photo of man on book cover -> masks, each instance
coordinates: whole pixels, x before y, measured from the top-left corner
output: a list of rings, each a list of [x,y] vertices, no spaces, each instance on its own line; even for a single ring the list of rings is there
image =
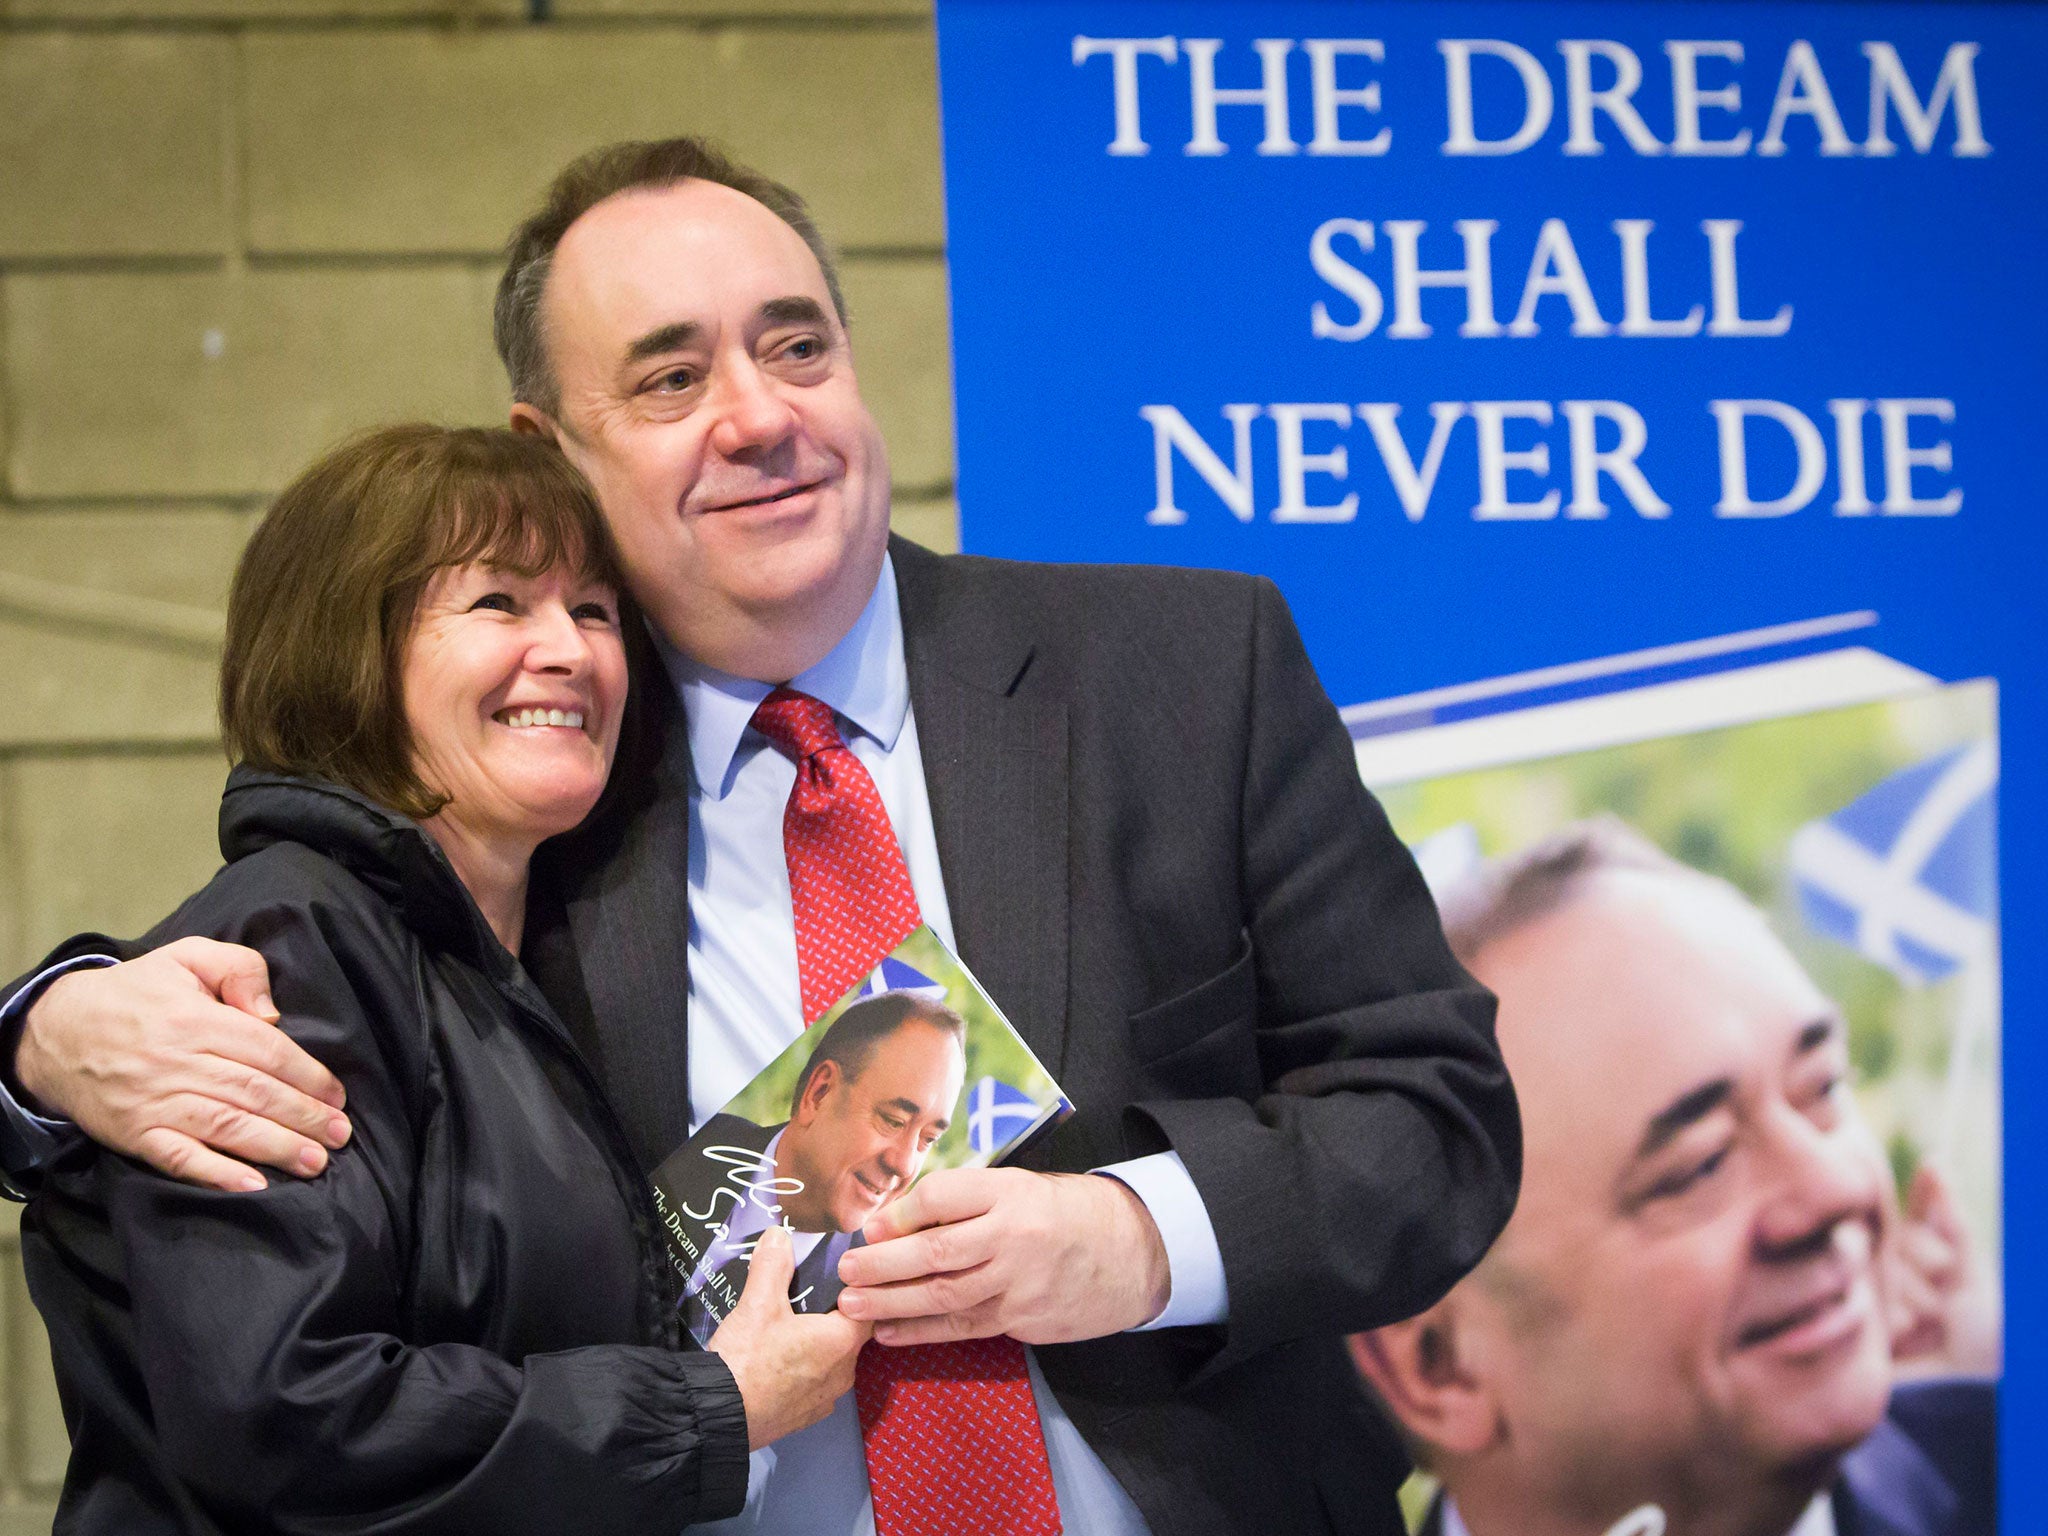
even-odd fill
[[[1001,1159],[1067,1107],[1056,1086],[958,960],[923,926],[661,1165],[654,1180],[687,1330],[702,1344],[737,1303],[754,1246],[771,1224],[790,1229],[797,1263],[790,1301],[798,1311],[821,1312],[832,1308],[841,1290],[838,1260],[861,1240],[863,1225],[930,1168],[984,1165]]]
[[[947,1004],[899,990],[856,1003],[827,1027],[796,1081],[785,1122],[763,1126],[728,1112],[712,1117],[693,1141],[703,1157],[728,1169],[729,1189],[748,1184],[744,1202],[735,1202],[685,1287],[686,1298],[732,1280],[728,1272],[772,1221],[784,1223],[796,1233],[798,1310],[825,1311],[841,1289],[836,1266],[869,1218],[910,1185],[956,1113],[965,1074],[964,1021]]]

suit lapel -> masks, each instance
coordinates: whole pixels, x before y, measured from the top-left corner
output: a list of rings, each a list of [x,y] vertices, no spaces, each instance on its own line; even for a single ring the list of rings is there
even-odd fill
[[[972,601],[965,582],[938,557],[899,539],[890,544],[899,587],[912,704],[956,942],[962,958],[1055,1077],[1062,1069],[1068,977],[1068,724],[1066,706],[1043,666],[1033,667],[1037,650],[1000,605]]]
[[[1924,1536],[1957,1528],[1958,1495],[1926,1452],[1888,1416],[1845,1460],[1832,1500],[1839,1536]]]
[[[623,741],[606,803],[552,861],[562,893],[568,954],[547,957],[547,975],[536,971],[597,1069],[645,1169],[657,1167],[688,1135],[689,1107],[685,1014],[688,986],[689,745],[682,711],[652,650],[636,659],[636,697],[631,739]]]

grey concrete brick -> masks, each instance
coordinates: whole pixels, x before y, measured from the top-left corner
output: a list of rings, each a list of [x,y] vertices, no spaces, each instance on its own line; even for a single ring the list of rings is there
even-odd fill
[[[894,484],[904,493],[947,490],[953,478],[953,433],[948,310],[944,263],[934,259],[847,262],[843,271],[855,360],[864,395],[887,440]]]
[[[22,1503],[0,1507],[0,1536],[48,1536],[52,1528],[56,1507],[53,1499],[33,1498]]]
[[[0,191],[0,259],[214,253],[226,249],[229,222],[224,201],[223,141],[226,44],[207,37],[61,33],[0,35]]]
[[[26,896],[20,885],[20,857],[14,789],[15,765],[11,758],[0,755],[0,964],[11,978],[22,968],[15,962],[27,952],[24,934]],[[0,1340],[0,1487],[6,1483],[11,1433],[3,1428],[9,1412],[5,1378],[7,1356],[4,1340]],[[9,1241],[16,1225],[0,1211],[0,1244]],[[0,1206],[12,1206],[12,1202],[0,1200]]]
[[[295,22],[374,19],[458,23],[487,19],[518,19],[531,14],[526,0],[7,0],[0,13],[21,20],[99,23],[255,22],[284,20]]]
[[[227,765],[217,749],[142,756],[23,756],[14,771],[21,882],[27,896],[21,960],[24,964],[74,932],[91,929],[128,937],[145,931],[206,880],[220,864],[214,827]]]
[[[929,17],[933,11],[932,0],[553,0],[553,14],[562,19],[621,16],[696,19],[708,17],[717,19],[786,17],[844,19],[892,17]]]
[[[938,553],[953,553],[959,550],[958,506],[952,497],[922,498],[899,496],[892,501],[891,526],[893,531]]]
[[[311,32],[251,35],[246,43],[247,237],[256,252],[496,252],[557,169],[578,153],[612,140],[704,132],[808,196],[829,236],[845,247],[937,247],[943,239],[932,33],[917,26],[841,30],[822,25],[761,28],[623,27]]]
[[[201,609],[223,610],[234,565],[253,523],[252,514],[236,508],[181,505],[156,508],[98,507],[0,512],[0,571],[44,582],[71,584],[117,596],[128,595]]]
[[[250,524],[239,512],[101,510],[0,516],[0,633],[30,706],[0,718],[0,747],[206,740],[214,731],[215,642],[233,564]]]
[[[470,266],[450,265],[205,273],[21,273],[4,279],[7,390],[13,403],[8,460],[10,489],[21,499],[249,495],[275,491],[325,447],[362,426],[410,417],[465,423],[503,421],[508,397],[488,341],[489,275]]]
[[[75,626],[20,619],[0,607],[0,650],[14,673],[12,690],[22,701],[0,724],[0,749],[92,743],[168,742],[186,744],[210,740],[216,733],[214,701],[217,660],[192,649],[168,650]]]
[[[14,1410],[19,1484],[24,1490],[49,1495],[61,1487],[70,1448],[50,1359],[47,1334],[29,1296],[17,1255],[9,1254],[5,1262],[4,1304],[8,1312],[7,1327],[10,1360],[6,1388]],[[5,1536],[6,1526],[0,1526],[0,1536]]]

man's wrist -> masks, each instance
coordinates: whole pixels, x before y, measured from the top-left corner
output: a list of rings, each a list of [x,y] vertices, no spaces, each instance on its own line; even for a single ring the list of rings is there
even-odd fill
[[[69,975],[82,970],[103,968],[119,963],[115,956],[100,954],[74,956],[43,968],[0,1007],[0,1087],[25,1117],[49,1130],[61,1130],[70,1124],[60,1116],[54,1116],[27,1084],[20,1070],[20,1057],[25,1043],[30,1015],[52,986]]]
[[[1097,1170],[1121,1210],[1114,1229],[1122,1234],[1117,1246],[1121,1253],[1118,1263],[1130,1277],[1140,1315],[1122,1331],[1150,1328],[1169,1309],[1173,1293],[1170,1254],[1156,1222],[1139,1192],[1112,1172]]]
[[[1205,1206],[1178,1153],[1168,1151],[1094,1169],[1124,1186],[1142,1203],[1167,1260],[1167,1294],[1163,1306],[1152,1317],[1134,1326],[1133,1331],[1223,1323],[1228,1318],[1228,1292],[1219,1245]]]

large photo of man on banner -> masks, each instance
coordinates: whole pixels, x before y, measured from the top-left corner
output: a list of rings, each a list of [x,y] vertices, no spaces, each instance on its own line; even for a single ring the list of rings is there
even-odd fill
[[[1508,1229],[1479,1267],[1423,1315],[1353,1339],[1354,1361],[1433,1483],[1413,1490],[1410,1510],[1429,1536],[1610,1532],[1958,1533],[1996,1530],[1994,1397],[2000,1355],[1997,1247],[1997,963],[1991,689],[1971,684],[1910,698],[1486,769],[1389,789],[1390,805],[1422,842],[1454,950],[1500,1000],[1500,1039],[1520,1096],[1527,1151],[1523,1194]],[[1689,863],[1613,813],[1626,808]]]

